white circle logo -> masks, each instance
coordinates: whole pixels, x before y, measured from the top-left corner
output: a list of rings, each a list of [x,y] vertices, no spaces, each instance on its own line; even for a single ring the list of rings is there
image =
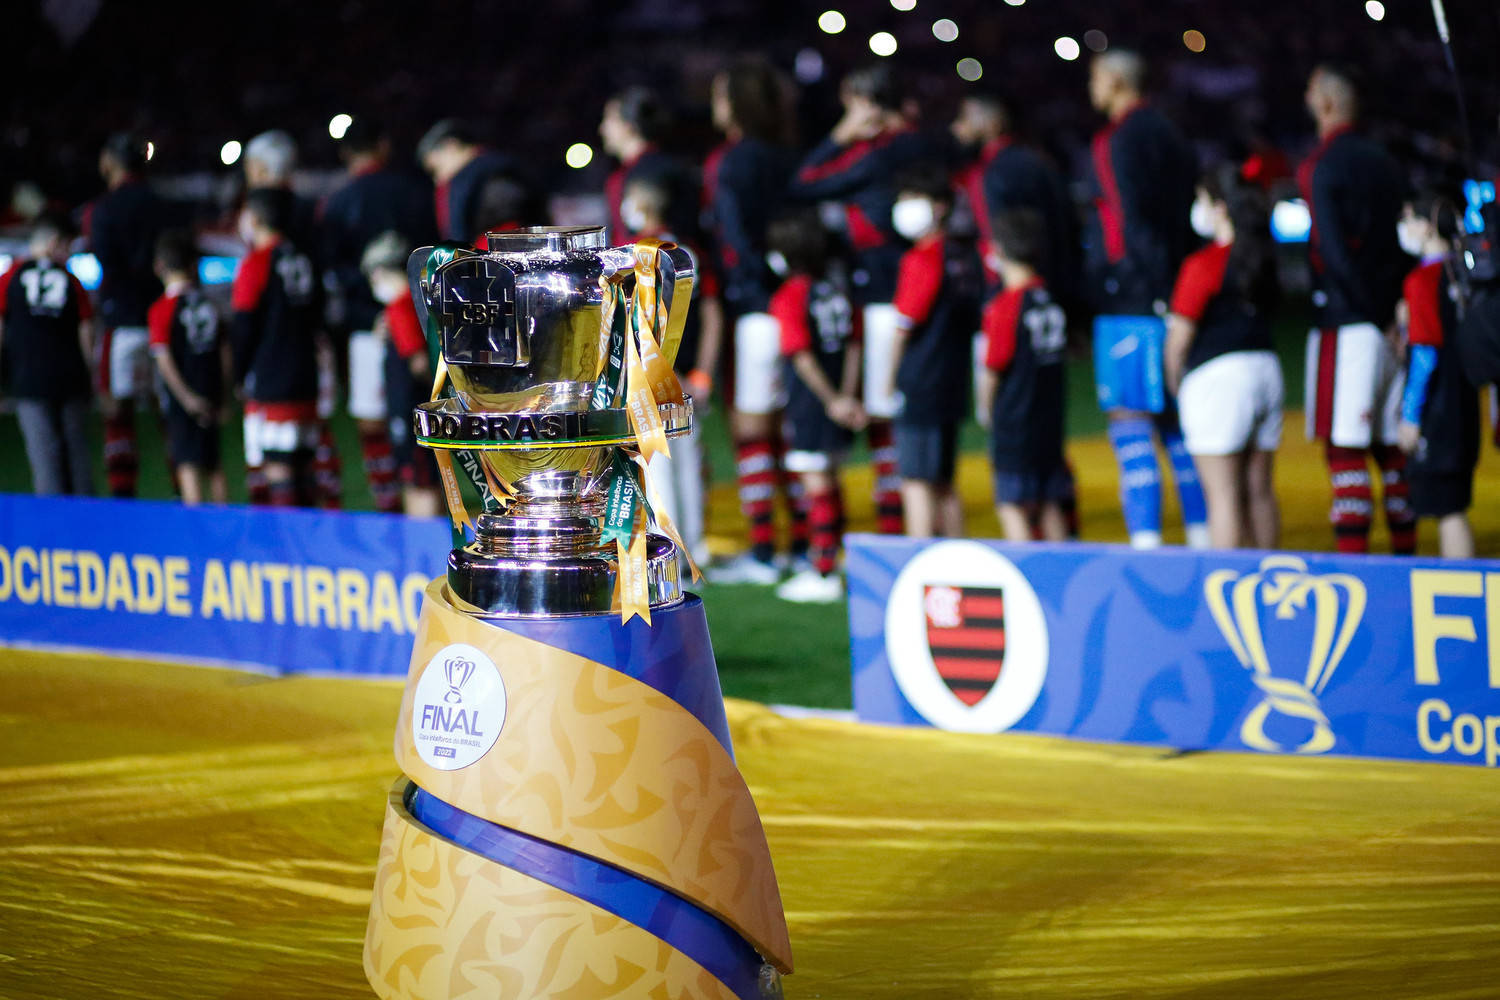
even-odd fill
[[[421,759],[435,769],[449,771],[467,767],[482,758],[494,744],[504,723],[507,704],[505,688],[497,667],[485,653],[470,644],[457,643],[446,646],[430,659],[415,687],[411,721],[415,745]]]
[[[1049,654],[1049,640],[1044,612],[1033,588],[1013,563],[990,547],[974,541],[958,540],[935,543],[924,549],[901,570],[890,592],[885,621],[886,650],[893,676],[906,700],[930,723],[944,730],[999,733],[1017,723],[1034,705],[1045,680]]]

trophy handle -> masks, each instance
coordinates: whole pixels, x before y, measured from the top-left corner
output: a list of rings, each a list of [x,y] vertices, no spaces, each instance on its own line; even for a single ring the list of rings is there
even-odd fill
[[[661,342],[662,354],[669,364],[675,365],[696,281],[694,256],[684,247],[675,245],[661,251],[659,259],[660,276],[659,283],[659,292],[664,298],[668,313],[666,332]]]

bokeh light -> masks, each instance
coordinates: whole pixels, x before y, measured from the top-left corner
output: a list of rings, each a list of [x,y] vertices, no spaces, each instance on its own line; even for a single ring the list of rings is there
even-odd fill
[[[827,10],[818,17],[818,26],[824,32],[830,34],[838,34],[844,30],[847,23],[843,14],[836,10]]]
[[[229,140],[221,147],[220,158],[222,163],[227,166],[235,164],[240,157],[242,150],[242,146],[240,142],[236,140]]]
[[[967,82],[976,82],[982,77],[983,67],[979,60],[971,57],[966,57],[959,60],[956,67],[958,75]]]
[[[342,140],[353,122],[352,116],[345,113],[333,115],[328,126],[328,133],[333,140]]]
[[[1195,53],[1200,53],[1204,51],[1206,47],[1206,39],[1202,32],[1196,29],[1189,29],[1183,33],[1182,39],[1185,46],[1191,51]]]
[[[898,44],[896,38],[889,32],[881,31],[871,36],[869,40],[869,47],[872,53],[881,57],[887,57],[897,52]]]
[[[1081,49],[1078,41],[1069,36],[1058,37],[1054,43],[1054,52],[1062,59],[1066,61],[1073,61],[1078,59],[1081,53]]]
[[[957,39],[959,33],[957,24],[952,19],[944,18],[934,22],[932,26],[932,32],[935,38],[943,42],[951,42]]]
[[[581,169],[591,163],[594,155],[592,147],[588,143],[577,142],[569,146],[565,154],[565,161],[570,168]]]

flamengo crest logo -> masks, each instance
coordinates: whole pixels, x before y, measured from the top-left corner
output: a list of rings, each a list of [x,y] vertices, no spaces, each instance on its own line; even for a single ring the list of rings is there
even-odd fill
[[[411,712],[412,733],[418,754],[425,763],[439,770],[457,770],[478,761],[494,744],[504,723],[507,701],[503,681],[494,663],[482,650],[464,643],[455,643],[442,648],[429,661],[415,687]]]
[[[904,697],[928,722],[942,729],[976,732],[997,732],[1010,728],[1030,710],[1041,690],[1048,664],[1049,644],[1045,615],[1034,590],[1014,564],[990,547],[972,540],[940,541],[925,548],[901,570],[892,588],[886,612],[886,650],[892,673]]]

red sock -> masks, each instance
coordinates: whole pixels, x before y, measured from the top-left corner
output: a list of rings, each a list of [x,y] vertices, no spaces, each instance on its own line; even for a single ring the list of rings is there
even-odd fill
[[[874,420],[868,426],[868,439],[875,476],[875,495],[877,530],[881,534],[904,534],[904,522],[892,422],[888,420]]]
[[[832,491],[809,495],[810,548],[809,554],[815,568],[825,577],[835,571],[841,539],[843,515],[840,493],[836,485]]]
[[[104,427],[104,456],[107,484],[110,496],[118,498],[132,498],[136,496],[138,485],[138,456],[135,426],[135,408],[133,400],[118,400],[116,414],[106,421]]]
[[[1373,508],[1371,485],[1366,454],[1363,450],[1339,447],[1329,444],[1325,453],[1332,480],[1333,498],[1331,519],[1334,527],[1337,550],[1342,553],[1366,553],[1369,548],[1369,537]]]
[[[394,513],[402,511],[402,500],[392,446],[388,432],[383,427],[376,431],[361,431],[360,440],[364,467],[376,509],[381,512]]]
[[[778,441],[776,458],[778,482],[785,497],[788,511],[791,552],[794,557],[806,555],[810,545],[809,502],[804,485],[800,477],[785,470],[784,463],[786,451],[784,443]]]
[[[269,505],[273,507],[292,507],[297,505],[297,489],[295,481],[291,479],[267,481],[266,491]]]
[[[741,507],[749,527],[749,539],[754,557],[769,562],[774,554],[773,505],[776,481],[776,467],[771,442],[767,440],[741,441],[736,447],[737,469]]]
[[[1407,457],[1397,446],[1379,445],[1371,449],[1383,475],[1383,503],[1391,540],[1393,555],[1414,555],[1416,550],[1417,520],[1409,499],[1409,487],[1405,472]]]
[[[262,465],[247,466],[245,479],[248,502],[253,505],[264,506],[271,504],[270,489]]]
[[[342,504],[341,462],[331,425],[325,421],[321,423],[320,438],[313,457],[313,475],[316,506],[325,509],[340,509]]]

